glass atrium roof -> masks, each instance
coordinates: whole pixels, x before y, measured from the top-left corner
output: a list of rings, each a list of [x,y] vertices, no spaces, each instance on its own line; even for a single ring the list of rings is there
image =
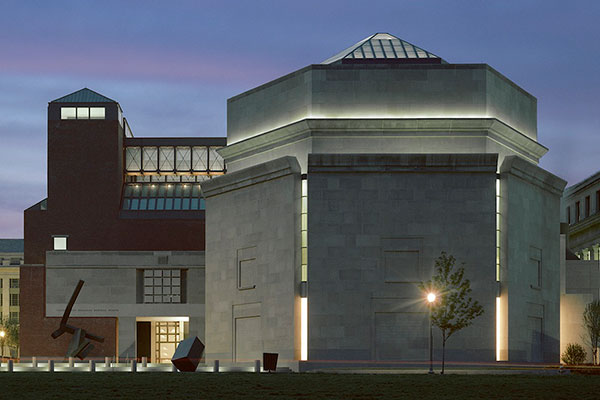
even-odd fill
[[[373,61],[384,62],[386,59],[395,62],[402,62],[409,63],[414,62],[437,63],[446,63],[443,59],[421,48],[387,33],[377,33],[362,40],[350,47],[322,62],[321,64],[356,63]]]
[[[94,103],[109,102],[116,103],[116,101],[106,97],[92,90],[87,88],[82,89],[77,91],[52,101],[50,103]]]

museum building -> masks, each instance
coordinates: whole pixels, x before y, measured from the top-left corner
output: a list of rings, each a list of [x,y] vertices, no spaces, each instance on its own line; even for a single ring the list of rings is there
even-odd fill
[[[21,357],[64,357],[71,335],[63,335],[55,340],[49,335],[57,329],[67,303],[80,278],[85,283],[71,313],[69,324],[106,339],[103,343],[93,342],[95,348],[88,357],[118,356],[128,358],[147,356],[151,362],[169,362],[177,343],[187,335],[204,336],[204,203],[198,182],[226,172],[223,161],[216,151],[226,144],[223,138],[134,137],[120,106],[117,102],[86,88],[50,102],[48,108],[48,197],[25,211],[25,263],[21,268]]]
[[[50,338],[79,278],[86,282],[73,309],[71,323],[106,338],[89,356],[149,357],[156,362],[167,361],[178,339],[195,334],[206,344],[206,359],[240,363],[262,358],[262,352],[279,352],[280,364],[299,370],[330,363],[421,361],[428,358],[428,316],[426,303],[416,284],[431,277],[434,261],[443,250],[464,264],[475,297],[486,312],[447,343],[447,360],[558,362],[560,345],[560,199],[566,182],[537,166],[547,149],[537,141],[537,100],[487,64],[452,64],[434,54],[388,34],[378,32],[319,64],[310,65],[227,100],[227,138],[134,138],[118,103],[86,88],[48,103],[48,197],[25,211],[25,264],[21,269],[21,356],[63,356],[69,337]]]
[[[210,359],[254,359],[262,352],[278,352],[284,360],[301,360],[300,369],[332,362],[386,362],[428,359],[428,315],[424,297],[416,284],[431,277],[434,261],[443,250],[464,263],[475,297],[486,310],[473,325],[454,335],[447,345],[447,359],[475,361],[559,361],[560,197],[566,182],[537,166],[547,149],[537,141],[537,99],[486,64],[454,64],[391,35],[379,32],[321,63],[311,65],[229,99],[227,118],[227,146],[220,151],[228,167],[227,175],[201,183],[206,205],[206,357]]]

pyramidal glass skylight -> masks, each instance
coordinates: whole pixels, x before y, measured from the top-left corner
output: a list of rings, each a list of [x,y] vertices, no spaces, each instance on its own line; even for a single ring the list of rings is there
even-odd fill
[[[350,47],[322,62],[321,64],[329,64],[349,62],[357,62],[371,60],[375,60],[383,62],[387,59],[391,60],[408,62],[419,60],[423,62],[446,63],[441,58],[421,48],[387,33],[377,33],[362,40]]]

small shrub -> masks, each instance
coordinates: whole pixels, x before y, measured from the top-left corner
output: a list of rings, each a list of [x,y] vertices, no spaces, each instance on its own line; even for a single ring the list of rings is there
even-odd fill
[[[577,365],[582,364],[586,361],[587,355],[586,351],[584,349],[581,345],[574,343],[568,343],[566,350],[562,353],[561,359],[565,364],[570,365]]]

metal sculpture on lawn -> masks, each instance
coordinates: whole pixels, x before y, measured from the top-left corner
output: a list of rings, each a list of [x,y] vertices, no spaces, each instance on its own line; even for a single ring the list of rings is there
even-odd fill
[[[177,347],[171,361],[178,370],[184,372],[194,372],[197,368],[205,348],[204,344],[196,337],[192,337],[181,341]]]
[[[55,339],[59,337],[66,332],[73,335],[67,350],[66,357],[77,357],[82,360],[86,357],[89,352],[94,348],[90,341],[93,340],[102,343],[105,338],[88,333],[84,329],[75,327],[67,324],[68,319],[76,299],[84,283],[83,279],[79,281],[68,303],[62,318],[58,329],[50,335]]]

